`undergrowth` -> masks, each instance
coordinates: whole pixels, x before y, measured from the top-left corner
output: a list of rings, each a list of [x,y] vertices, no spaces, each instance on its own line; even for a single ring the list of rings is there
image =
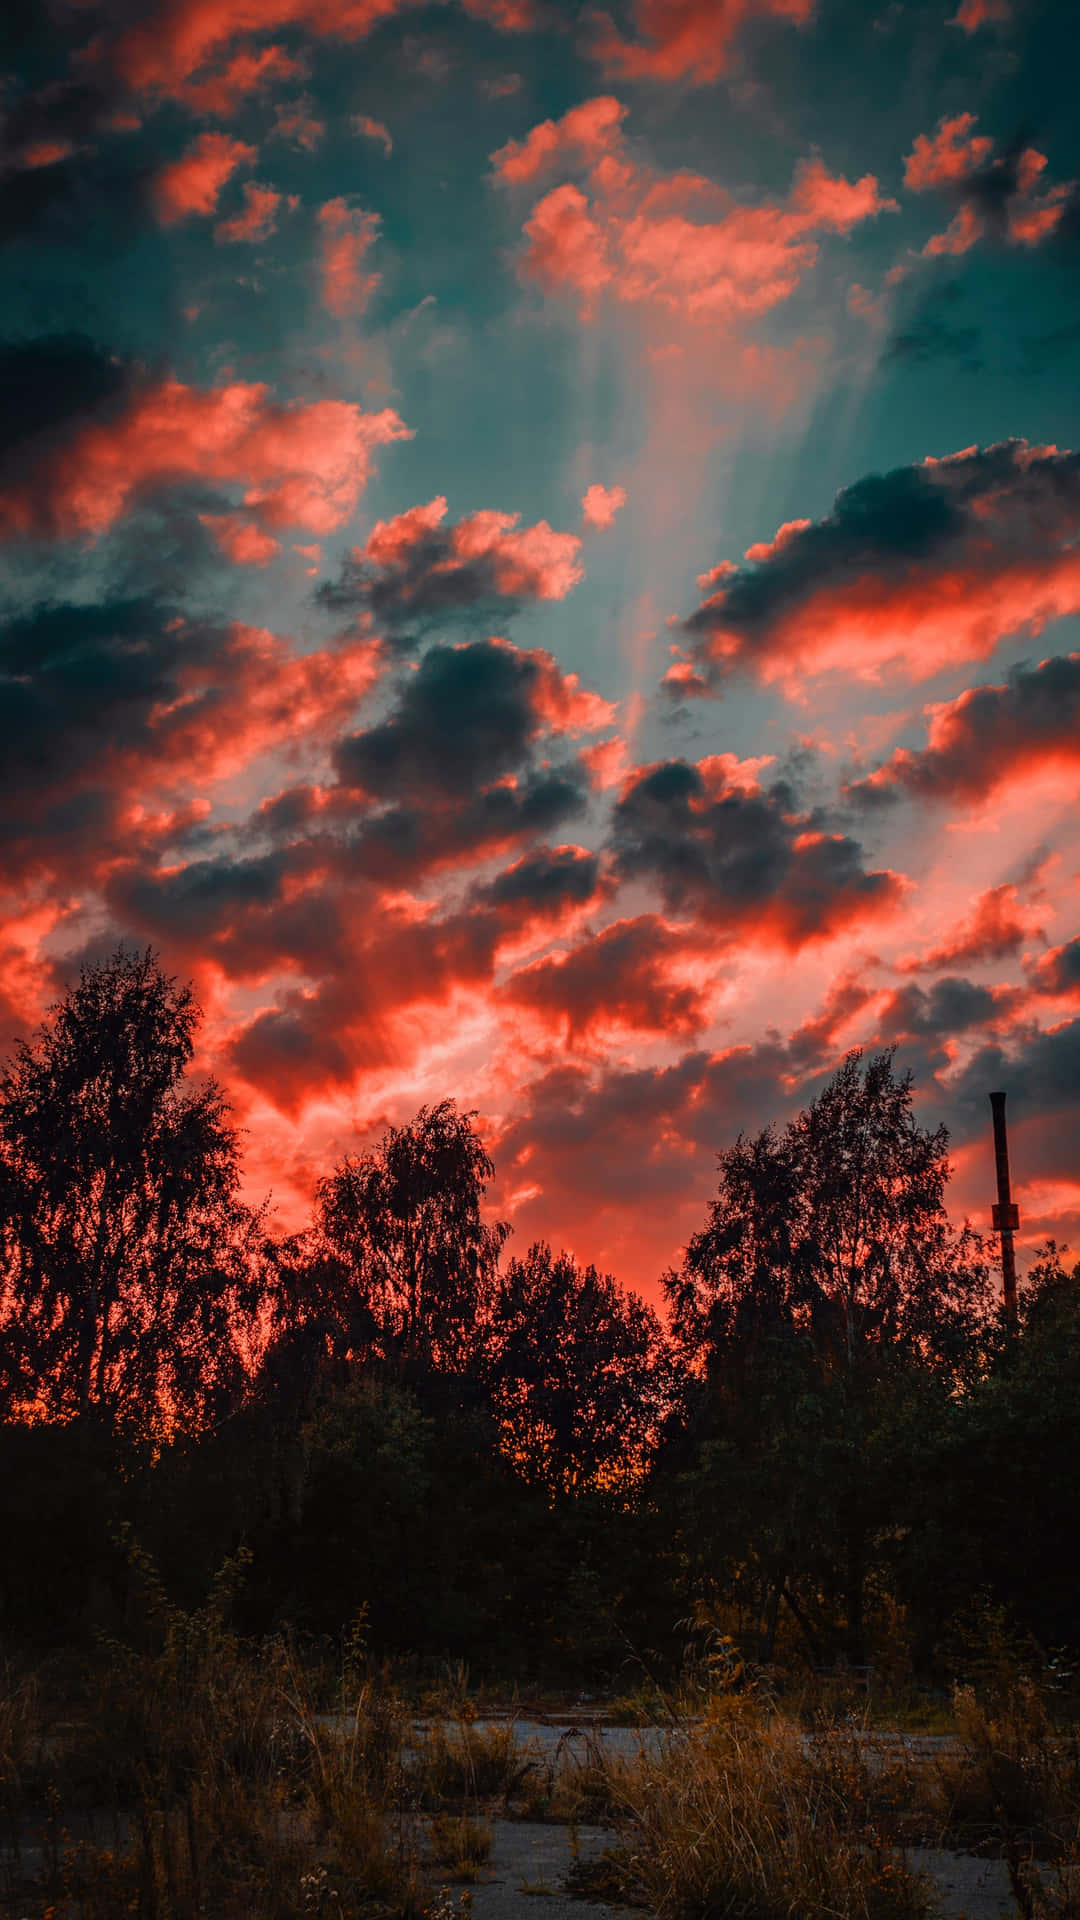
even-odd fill
[[[129,1912],[142,1920],[291,1920],[317,1912],[417,1920],[429,1904],[420,1868],[417,1796],[403,1760],[404,1720],[394,1699],[368,1683],[352,1691],[345,1714],[330,1716],[317,1710],[318,1686],[285,1636],[254,1647],[243,1644],[228,1624],[231,1600],[247,1564],[244,1552],[225,1562],[203,1607],[188,1613],[169,1600],[151,1559],[129,1537],[125,1542],[139,1600],[129,1640],[103,1639],[82,1682],[75,1718],[60,1722],[47,1710],[39,1680],[9,1671],[0,1693],[0,1909],[30,1920],[111,1920]]]

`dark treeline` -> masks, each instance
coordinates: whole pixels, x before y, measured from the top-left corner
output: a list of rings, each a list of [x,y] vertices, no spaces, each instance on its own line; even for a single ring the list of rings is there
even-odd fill
[[[1080,1279],[1050,1247],[1024,1287],[1019,1337],[1009,1337],[983,1242],[947,1221],[947,1136],[919,1127],[891,1055],[851,1056],[805,1113],[721,1153],[716,1196],[678,1271],[664,1276],[665,1318],[615,1281],[542,1244],[518,1250],[482,1210],[493,1169],[471,1119],[446,1100],[321,1178],[309,1228],[283,1239],[239,1198],[241,1146],[218,1088],[188,1083],[198,1009],[149,954],[122,953],[83,974],[33,1041],[17,1048],[0,1086],[0,1635],[13,1646],[75,1645],[122,1624],[131,1598],[128,1540],[133,1532],[179,1605],[195,1606],[238,1545],[251,1553],[238,1619],[246,1633],[360,1634],[375,1654],[468,1661],[478,1678],[604,1684],[673,1670],[693,1616],[711,1619],[759,1660],[889,1662],[930,1678],[948,1673],[959,1640],[991,1609],[1047,1651],[1080,1643],[1076,1574],[1080,1481]]]

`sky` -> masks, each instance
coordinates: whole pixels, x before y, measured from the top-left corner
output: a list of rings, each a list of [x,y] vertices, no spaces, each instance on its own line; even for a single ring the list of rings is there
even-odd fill
[[[953,1213],[988,1229],[994,1182],[988,1091],[1006,1088],[1022,1267],[1043,1239],[1080,1240],[1080,396],[1080,127],[1075,114],[1075,19],[1064,0],[297,0],[14,0],[0,47],[0,736],[0,1041],[26,1036],[85,961],[150,944],[205,1009],[197,1066],[223,1083],[243,1134],[246,1191],[286,1230],[304,1225],[317,1178],[433,1101],[474,1110],[497,1173],[488,1197],[519,1252],[540,1236],[649,1293],[705,1217],[723,1148],[806,1105],[851,1048],[896,1046],[924,1124],[950,1128]]]

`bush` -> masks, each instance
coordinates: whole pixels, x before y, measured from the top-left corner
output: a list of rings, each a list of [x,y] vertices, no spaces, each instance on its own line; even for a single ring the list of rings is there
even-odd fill
[[[650,1907],[663,1920],[717,1920],[728,1915],[750,1920],[888,1920],[919,1920],[933,1909],[927,1889],[880,1830],[869,1779],[855,1742],[808,1739],[793,1722],[765,1714],[758,1701],[743,1697],[714,1704],[701,1731],[681,1730],[665,1736],[659,1748],[613,1770],[612,1788],[622,1840],[614,1861],[624,1895]]]

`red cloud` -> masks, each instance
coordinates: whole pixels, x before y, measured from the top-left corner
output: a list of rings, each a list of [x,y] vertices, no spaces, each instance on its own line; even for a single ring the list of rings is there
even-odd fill
[[[582,499],[583,523],[586,527],[601,530],[613,527],[617,512],[626,504],[627,494],[624,487],[617,485],[609,489],[598,483],[593,483],[587,489]]]
[[[1054,998],[1062,998],[1074,1002],[1080,1002],[1080,937],[1076,937],[1044,954],[1032,970],[1031,978],[1037,990]]]
[[[830,829],[818,814],[797,812],[791,789],[784,785],[768,791],[732,778],[726,756],[708,756],[696,765],[674,760],[634,769],[614,810],[612,837],[616,871],[621,880],[647,879],[660,888],[667,911],[709,925],[717,942],[751,941],[795,950],[857,924],[893,913],[908,883],[890,870],[866,872],[859,843]]]
[[[240,213],[222,222],[215,228],[214,237],[217,243],[261,243],[275,231],[277,212],[283,195],[269,187],[250,182],[243,186],[244,208]]]
[[[760,315],[791,296],[817,258],[817,233],[848,233],[856,224],[895,205],[880,196],[876,179],[868,174],[855,183],[830,175],[818,159],[800,165],[786,202],[746,206],[700,175],[684,172],[666,179],[624,155],[620,135],[621,109],[615,100],[603,97],[569,113],[563,121],[542,123],[523,143],[512,143],[494,156],[500,179],[530,179],[552,160],[586,165],[588,192],[570,182],[555,187],[538,202],[523,228],[529,244],[520,262],[520,272],[550,292],[571,291],[579,296],[583,317],[590,317],[601,294],[626,304],[658,304],[694,320],[721,321]]]
[[[349,122],[352,133],[357,135],[381,143],[387,156],[392,152],[393,145],[392,138],[385,124],[365,115],[354,115]]]
[[[378,646],[366,638],[298,654],[293,643],[263,629],[232,622],[212,661],[180,669],[176,694],[155,704],[148,716],[148,754],[151,778],[169,771],[186,785],[193,781],[214,782],[230,777],[283,745],[308,747],[329,741],[375,684],[380,658]]]
[[[189,81],[182,91],[183,102],[195,112],[219,118],[229,118],[246,98],[262,92],[277,82],[301,77],[305,70],[302,63],[291,56],[278,44],[257,50],[241,49],[220,68],[198,80]]]
[[[319,535],[333,531],[348,518],[370,474],[374,448],[410,434],[393,409],[365,415],[354,402],[328,401],[282,406],[270,400],[265,385],[235,382],[207,391],[167,379],[137,386],[110,419],[75,423],[65,440],[26,444],[17,469],[0,480],[0,537],[100,535],[128,510],[144,488],[196,480],[239,485],[248,517],[264,529],[301,526]]]
[[[113,33],[105,30],[93,44],[90,58],[111,70],[129,90],[161,99],[190,100],[206,112],[230,110],[248,87],[253,90],[284,71],[278,47],[255,53],[250,44],[255,38],[295,25],[319,36],[349,41],[362,39],[384,22],[421,4],[423,0],[161,0],[151,15]],[[463,0],[466,12],[505,31],[522,31],[534,23],[530,0]]]
[[[1013,670],[1007,683],[969,689],[954,700],[931,707],[927,744],[923,750],[898,749],[884,766],[850,789],[853,797],[870,803],[903,791],[930,799],[979,799],[1016,774],[1044,768],[1080,766],[1080,653],[1048,659],[1033,669],[1023,664]]]
[[[464,11],[471,17],[482,20],[505,32],[521,32],[530,30],[540,23],[537,10],[532,0],[463,0]]]
[[[213,535],[220,549],[234,564],[264,566],[281,553],[281,543],[252,523],[237,515],[201,514],[200,521]]]
[[[211,810],[207,790],[267,757],[315,752],[319,759],[374,683],[380,656],[375,642],[354,639],[302,654],[290,640],[236,621],[223,626],[188,620],[151,602],[121,600],[98,605],[50,607],[2,631],[5,657],[36,646],[34,669],[21,672],[7,721],[5,756],[10,778],[1,837],[6,874],[16,883],[47,875],[70,897],[75,888],[85,897],[110,871],[156,860],[163,844],[177,850]]]
[[[913,149],[905,161],[904,185],[917,192],[961,184],[986,163],[993,151],[993,140],[984,136],[969,136],[977,118],[973,113],[963,113],[951,118],[942,119],[934,135],[920,135],[915,140]]]
[[[192,215],[213,213],[223,186],[231,174],[241,165],[254,162],[256,149],[224,134],[210,132],[199,136],[178,160],[162,169],[155,178],[152,190],[157,217],[162,225],[172,225]]]
[[[905,185],[914,192],[940,190],[960,200],[960,207],[947,229],[931,237],[922,251],[929,256],[961,255],[992,232],[1015,244],[1034,246],[1054,232],[1066,210],[1073,183],[1059,183],[1040,196],[1038,191],[1048,158],[1032,146],[995,156],[993,139],[971,134],[977,116],[964,113],[942,120],[933,135],[919,135],[905,163]]]
[[[635,79],[690,80],[698,85],[714,80],[729,67],[734,41],[745,26],[757,20],[786,20],[799,27],[808,23],[814,11],[814,0],[636,0],[634,22],[638,38],[628,41],[607,21],[594,43],[593,52],[614,74]]]
[[[598,96],[571,109],[558,121],[549,119],[535,126],[524,141],[511,140],[491,156],[497,177],[506,183],[516,185],[534,181],[541,173],[557,166],[591,166],[617,145],[621,124],[627,110],[612,96]]]
[[[703,674],[688,689],[699,693],[742,664],[765,681],[797,686],[804,675],[832,672],[874,681],[886,671],[909,678],[929,677],[947,665],[991,654],[1004,635],[1040,632],[1049,620],[1080,609],[1080,458],[1013,440],[985,449],[974,448],[862,481],[838,495],[832,513],[819,522],[786,522],[773,541],[750,547],[744,567],[725,562],[700,578],[708,596],[687,624]],[[668,676],[674,692],[686,689],[685,664]]]
[[[962,0],[960,7],[950,23],[959,26],[970,35],[986,24],[1007,22],[1013,17],[1009,0]]]
[[[366,604],[390,626],[419,614],[442,613],[493,594],[513,599],[562,600],[585,576],[579,558],[582,542],[577,535],[556,530],[543,520],[530,527],[519,527],[520,515],[484,508],[444,528],[448,505],[443,495],[375,525],[363,546],[353,549],[347,558],[341,587],[332,590],[334,604]]]
[[[985,891],[977,901],[970,918],[926,954],[901,963],[903,971],[925,971],[998,960],[1014,955],[1028,939],[1041,937],[1042,929],[1021,908],[1016,885],[1006,883]]]
[[[707,986],[679,975],[688,961],[701,960],[702,939],[670,927],[656,915],[644,915],[632,920],[618,921],[564,953],[544,958],[512,975],[501,990],[501,997],[536,1014],[553,1034],[564,1033],[568,1044],[591,1032],[612,1028],[687,1037],[702,1030],[708,1019]]]
[[[303,95],[292,103],[279,106],[269,138],[286,142],[301,150],[312,153],[318,148],[326,132],[326,124],[315,116],[314,103],[309,95]]]
[[[545,520],[530,527],[518,528],[519,515],[493,510],[481,510],[464,518],[452,530],[453,552],[464,563],[481,559],[491,561],[497,588],[502,594],[548,600],[562,599],[582,580],[585,571],[578,561],[581,543],[577,536],[552,529]]]
[[[324,204],[318,214],[322,243],[322,283],[323,301],[328,311],[339,317],[363,311],[379,283],[379,274],[362,272],[364,259],[378,235],[381,223],[378,215],[349,206],[345,198],[339,197]]]

